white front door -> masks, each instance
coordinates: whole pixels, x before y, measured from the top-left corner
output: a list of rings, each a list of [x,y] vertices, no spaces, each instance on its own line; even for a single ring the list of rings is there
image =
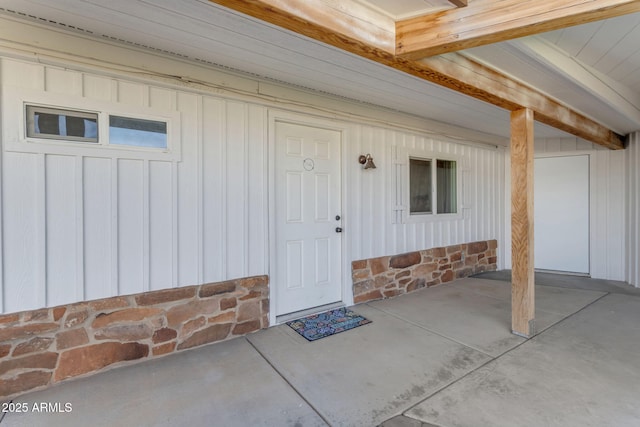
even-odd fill
[[[588,274],[589,268],[589,155],[584,155],[573,156],[536,158],[534,164],[534,224],[535,268],[539,269]]]
[[[276,295],[276,315],[282,315],[341,301],[342,297],[341,262],[341,168],[340,163],[341,133],[337,131],[276,121],[275,136],[276,140],[275,169],[275,207],[276,271],[274,276]]]

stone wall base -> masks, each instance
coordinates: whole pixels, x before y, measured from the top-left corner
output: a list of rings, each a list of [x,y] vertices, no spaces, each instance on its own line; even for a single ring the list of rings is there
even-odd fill
[[[269,293],[267,275],[216,283],[170,289],[71,304],[57,307],[0,315],[0,399],[7,399],[33,390],[45,388],[55,383],[79,376],[85,376],[113,367],[150,359],[209,343],[220,341],[268,327]]]
[[[448,282],[458,278],[466,277],[480,272],[496,270],[497,259],[496,254],[497,240],[489,240],[444,247],[434,248],[392,256],[387,256],[369,259],[352,261],[352,270],[354,302],[358,303],[392,297],[426,287]]]

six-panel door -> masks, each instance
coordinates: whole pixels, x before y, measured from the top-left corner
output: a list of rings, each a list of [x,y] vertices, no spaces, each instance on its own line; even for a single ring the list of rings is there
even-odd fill
[[[276,255],[276,273],[274,278],[276,291],[276,314],[281,315],[337,302],[342,299],[341,269],[341,218],[341,189],[340,156],[341,132],[308,126],[276,122],[275,186],[276,200]]]

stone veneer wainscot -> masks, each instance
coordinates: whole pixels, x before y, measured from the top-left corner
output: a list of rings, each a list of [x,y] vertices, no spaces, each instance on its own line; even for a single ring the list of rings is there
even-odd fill
[[[352,270],[354,302],[359,303],[378,299],[389,298],[422,288],[449,282],[455,279],[469,276],[480,272],[496,270],[496,259],[497,240],[489,240],[444,247],[434,248],[392,256],[387,256],[369,259],[352,261]]]
[[[268,327],[269,293],[267,275],[195,286],[183,287],[77,303],[57,307],[0,315],[0,399],[4,400],[32,390],[40,389],[70,378],[87,375],[128,362],[146,360],[205,344],[224,340]]]

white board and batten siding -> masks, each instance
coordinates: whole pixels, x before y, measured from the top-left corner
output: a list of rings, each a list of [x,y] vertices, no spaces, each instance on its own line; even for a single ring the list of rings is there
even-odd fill
[[[625,281],[640,288],[640,131],[630,135],[626,152],[626,172],[627,170],[626,193],[627,201],[626,220],[627,227],[626,234],[626,260]]]
[[[3,92],[2,209],[1,312],[9,312],[172,287],[190,285],[267,273],[266,162],[266,111],[264,107],[134,82],[3,58],[0,71]],[[99,102],[116,114],[133,106],[164,114],[176,113],[179,118],[180,160],[171,157],[146,159],[141,151],[90,150],[68,154],[27,149],[20,151],[20,141],[14,144],[22,121],[8,122],[6,111],[16,105],[15,93],[62,94],[77,104]]]
[[[348,144],[346,158],[349,163],[348,212],[345,227],[351,227],[349,237],[351,260],[362,259],[489,239],[502,240],[504,213],[504,150],[500,148],[462,143],[444,138],[397,129],[357,125],[353,129],[352,141]],[[403,187],[408,184],[406,174],[407,163],[406,152],[425,158],[451,158],[457,161],[461,183],[458,204],[459,215],[434,217],[428,215],[424,221],[404,221],[401,209],[408,209],[408,204],[402,199]],[[364,170],[357,162],[358,156],[367,152],[373,156],[377,169]]]
[[[560,139],[541,139],[535,141],[535,154],[537,158],[589,155],[589,270],[590,276],[594,278],[624,281],[628,279],[625,274],[627,262],[625,244],[627,237],[627,231],[625,215],[625,198],[628,193],[625,181],[627,156],[628,150],[612,151],[576,138],[564,138]],[[505,226],[506,243],[511,241],[510,203],[505,205],[507,212]],[[506,246],[505,268],[511,268],[511,248],[509,242]],[[506,162],[506,188],[510,188],[510,169],[508,156]]]
[[[339,115],[324,119],[312,106],[287,113],[263,101],[204,92],[94,72],[87,72],[5,57],[0,62],[2,93],[2,162],[0,212],[2,246],[0,312],[12,312],[74,302],[270,273],[269,213],[270,193],[269,157],[273,155],[269,142],[270,125],[295,115],[297,122],[330,123],[330,128],[343,128],[343,246],[345,290],[350,287],[350,261],[486,239],[504,240],[504,150],[364,120],[340,119]],[[37,100],[65,100],[76,106],[99,105],[113,113],[138,110],[172,118],[180,149],[168,156],[146,155],[143,151],[98,149],[49,150],[44,142],[35,149],[20,139],[22,102],[31,94],[40,94]],[[460,216],[404,224],[399,208],[406,166],[397,155],[403,150],[458,159],[461,179]],[[356,159],[367,152],[372,154],[378,169],[364,171]],[[344,302],[349,305],[352,294],[344,292]]]

